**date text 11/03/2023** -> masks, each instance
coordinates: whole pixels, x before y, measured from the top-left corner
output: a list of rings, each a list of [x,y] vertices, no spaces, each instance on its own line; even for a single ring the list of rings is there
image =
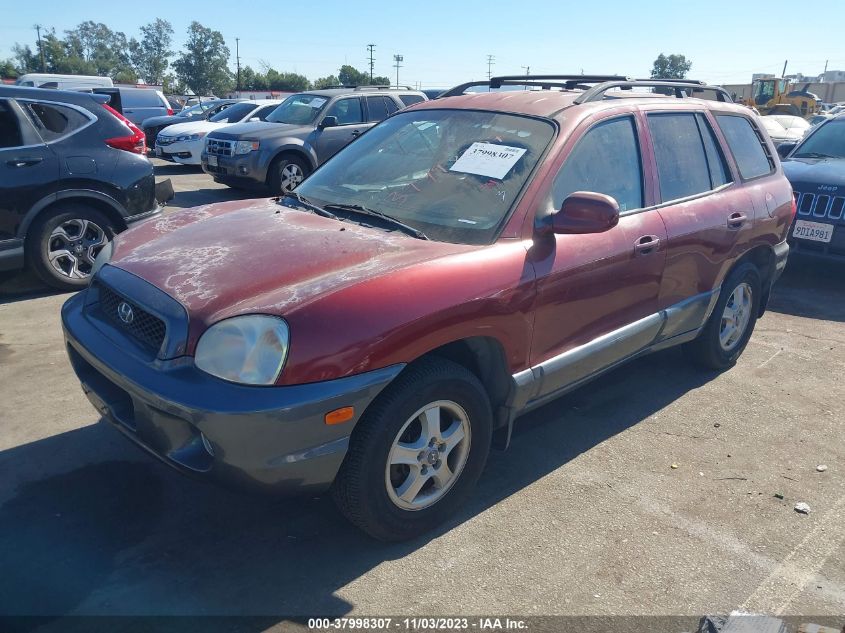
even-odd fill
[[[389,631],[393,630],[412,631],[503,630],[516,630],[525,631],[529,629],[526,620],[497,617],[477,617],[473,618],[459,617],[404,617],[400,618],[384,617],[345,617],[343,618],[309,618],[308,623],[308,629],[312,631],[351,630],[380,631]]]

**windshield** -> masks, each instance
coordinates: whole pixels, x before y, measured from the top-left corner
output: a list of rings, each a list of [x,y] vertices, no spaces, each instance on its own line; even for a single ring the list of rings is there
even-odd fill
[[[177,116],[184,117],[192,117],[201,114],[205,109],[203,106],[198,104],[185,109],[179,112]]]
[[[470,244],[490,243],[507,217],[516,199],[554,134],[554,127],[547,122],[523,116],[463,110],[421,110],[397,114],[375,127],[345,149],[300,185],[296,191],[316,204],[346,204],[361,205],[389,215],[439,241]]]
[[[815,132],[799,145],[792,157],[810,157],[819,155],[840,158],[845,158],[845,120],[835,120],[826,123],[818,127]]]
[[[257,108],[256,103],[245,102],[241,103],[237,103],[225,109],[209,118],[209,121],[214,122],[234,123],[242,120]]]
[[[297,94],[289,97],[282,102],[275,111],[268,116],[266,121],[270,122],[290,124],[305,125],[312,123],[329,99],[322,96],[310,94]]]

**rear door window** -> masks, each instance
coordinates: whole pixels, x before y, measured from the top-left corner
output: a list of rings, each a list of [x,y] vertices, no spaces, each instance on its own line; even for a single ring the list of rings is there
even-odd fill
[[[730,174],[725,161],[724,156],[713,131],[709,123],[703,115],[699,113],[696,117],[702,137],[710,173],[712,188],[716,188],[727,183],[732,181]]]
[[[0,148],[6,148],[19,147],[23,145],[22,135],[19,123],[16,116],[7,100],[0,98]]]
[[[68,135],[87,125],[91,120],[76,109],[57,104],[48,104],[37,102],[20,102],[33,123],[37,131],[46,143]]]
[[[648,123],[656,159],[662,201],[666,202],[708,191],[712,188],[709,167],[701,134],[694,113],[661,113],[648,115]]]
[[[613,197],[618,203],[621,212],[643,208],[643,177],[640,150],[633,117],[624,116],[599,123],[588,130],[572,151],[553,182],[552,198],[554,209],[560,209],[565,198],[577,191],[587,191],[605,194]]]
[[[739,115],[729,115],[717,114],[716,118],[735,159],[741,175],[745,180],[769,174],[774,171],[774,162],[764,145],[763,137],[747,117]]]
[[[380,96],[376,96],[372,97],[367,97],[368,117],[368,121],[375,122],[384,120],[388,115],[387,103],[384,97]]]

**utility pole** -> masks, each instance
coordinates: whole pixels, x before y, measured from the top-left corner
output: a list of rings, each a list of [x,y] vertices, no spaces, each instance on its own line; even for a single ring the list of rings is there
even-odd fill
[[[495,62],[495,58],[494,55],[488,54],[487,57],[488,71],[487,76],[488,74],[488,81],[492,76],[492,71],[491,69]]]
[[[370,80],[371,85],[373,80],[374,58],[373,56],[376,45],[371,43],[366,46],[369,52],[369,58]]]
[[[829,60],[826,60],[823,73],[822,74],[822,82],[824,82],[825,81],[825,77],[828,67]]]
[[[530,76],[530,66],[521,66],[525,71],[525,75],[528,76]],[[524,86],[524,90],[527,90],[527,86],[528,85]]]
[[[403,60],[403,55],[394,54],[393,59],[394,57],[394,65],[396,69],[396,87],[399,88],[399,69]]]
[[[40,30],[41,26],[37,24],[33,26],[37,32],[38,47],[39,49],[41,65],[41,73],[47,72],[45,70],[45,58],[44,53],[43,46],[40,35]]]
[[[784,78],[786,73],[787,63],[788,65],[788,60],[785,60],[782,72],[782,77],[780,78]]]
[[[236,91],[238,92],[238,96],[240,96],[241,86],[241,72],[239,52],[239,38],[236,37],[236,64],[237,68]]]

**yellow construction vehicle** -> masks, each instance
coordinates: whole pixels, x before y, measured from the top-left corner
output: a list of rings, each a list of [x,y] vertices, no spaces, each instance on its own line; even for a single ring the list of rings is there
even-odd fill
[[[741,101],[745,105],[755,108],[763,115],[770,114],[788,114],[796,116],[809,117],[818,112],[820,98],[814,94],[807,91],[809,83],[804,84],[802,88],[796,90],[788,79],[780,78],[762,78],[753,80],[752,87],[752,97]]]

